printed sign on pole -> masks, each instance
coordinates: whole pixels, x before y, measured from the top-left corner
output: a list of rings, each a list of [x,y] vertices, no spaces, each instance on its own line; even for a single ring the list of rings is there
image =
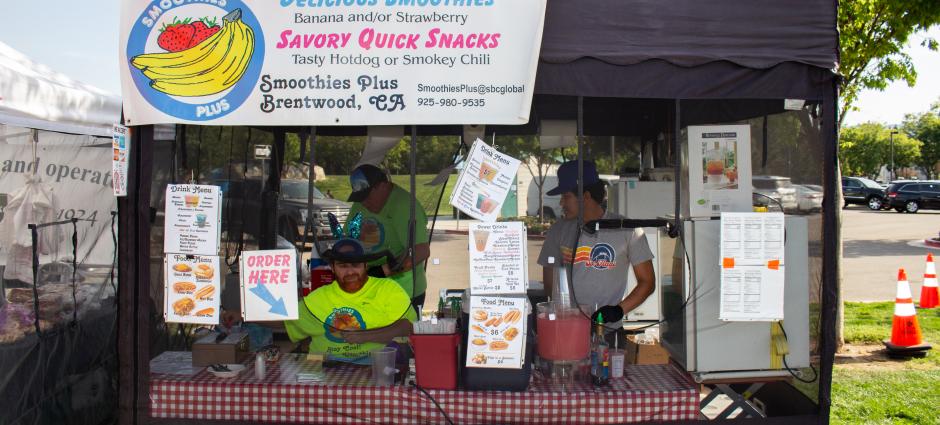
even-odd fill
[[[219,256],[197,256],[177,254],[167,254],[164,259],[165,271],[165,304],[164,314],[166,322],[204,324],[218,324],[220,299]]]
[[[519,160],[502,153],[491,147],[478,138],[471,148],[463,169],[459,175],[449,201],[452,206],[475,218],[485,221],[492,222],[496,220],[516,176],[520,164]]]
[[[470,287],[472,294],[526,294],[528,278],[527,245],[527,233],[523,222],[499,222],[497,223],[474,223],[470,225],[469,234]]]
[[[291,249],[276,250],[248,251],[242,253],[240,270],[242,310],[244,321],[271,321],[294,320],[298,319],[298,297],[297,264],[296,252]]]
[[[115,196],[127,196],[128,170],[128,164],[130,145],[130,136],[128,128],[120,125],[115,124],[113,128],[112,151],[113,149],[112,164],[112,180],[113,192]]]
[[[470,296],[470,324],[466,363],[468,367],[520,369],[524,363],[526,332],[527,326],[526,297],[504,297]]]
[[[164,253],[171,253],[205,255],[214,255],[218,254],[220,236],[220,218],[221,192],[219,186],[197,185],[168,185],[166,191],[164,246]]]

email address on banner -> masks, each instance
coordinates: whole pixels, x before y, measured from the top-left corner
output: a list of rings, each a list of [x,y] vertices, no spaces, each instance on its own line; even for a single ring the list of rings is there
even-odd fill
[[[513,85],[509,84],[505,85],[483,84],[440,84],[434,85],[418,84],[418,93],[444,94],[455,93],[465,93],[482,95],[493,94],[503,95],[524,93],[525,89],[524,85]]]

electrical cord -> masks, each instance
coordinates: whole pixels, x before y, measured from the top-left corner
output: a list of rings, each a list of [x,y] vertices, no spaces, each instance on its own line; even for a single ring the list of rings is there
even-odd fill
[[[811,361],[809,367],[814,372],[814,377],[810,380],[806,380],[797,375],[788,365],[786,359],[787,354],[783,354],[782,358],[785,369],[790,373],[793,378],[803,383],[810,384],[815,382],[818,380],[819,376],[818,372],[812,364]],[[780,328],[783,334],[784,339],[788,341],[788,337],[786,332],[783,326],[781,324]]]
[[[449,417],[445,411],[440,405],[436,399],[432,396],[423,388],[413,382],[412,385],[416,388],[427,397],[431,401],[446,420],[448,424],[453,425],[455,424]]]

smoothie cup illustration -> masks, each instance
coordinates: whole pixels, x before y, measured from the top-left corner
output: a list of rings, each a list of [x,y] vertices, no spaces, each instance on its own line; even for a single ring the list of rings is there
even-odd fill
[[[194,194],[189,194],[191,195],[185,195],[185,205],[188,207],[197,207],[199,204],[199,196]]]
[[[206,226],[207,224],[207,218],[206,214],[196,214],[196,226],[201,228]]]
[[[475,230],[473,233],[474,237],[475,245],[477,251],[482,252],[485,250],[488,239],[490,232],[483,230]]]
[[[480,164],[479,178],[488,182],[492,182],[497,174],[497,169],[493,165],[485,161]]]

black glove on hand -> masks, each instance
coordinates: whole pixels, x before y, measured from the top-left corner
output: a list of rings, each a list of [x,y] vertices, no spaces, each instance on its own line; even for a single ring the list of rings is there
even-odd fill
[[[609,323],[617,322],[622,320],[624,316],[624,312],[622,308],[618,305],[608,305],[600,308],[591,316],[592,323],[596,323],[597,318],[599,314],[602,315],[604,322]]]

